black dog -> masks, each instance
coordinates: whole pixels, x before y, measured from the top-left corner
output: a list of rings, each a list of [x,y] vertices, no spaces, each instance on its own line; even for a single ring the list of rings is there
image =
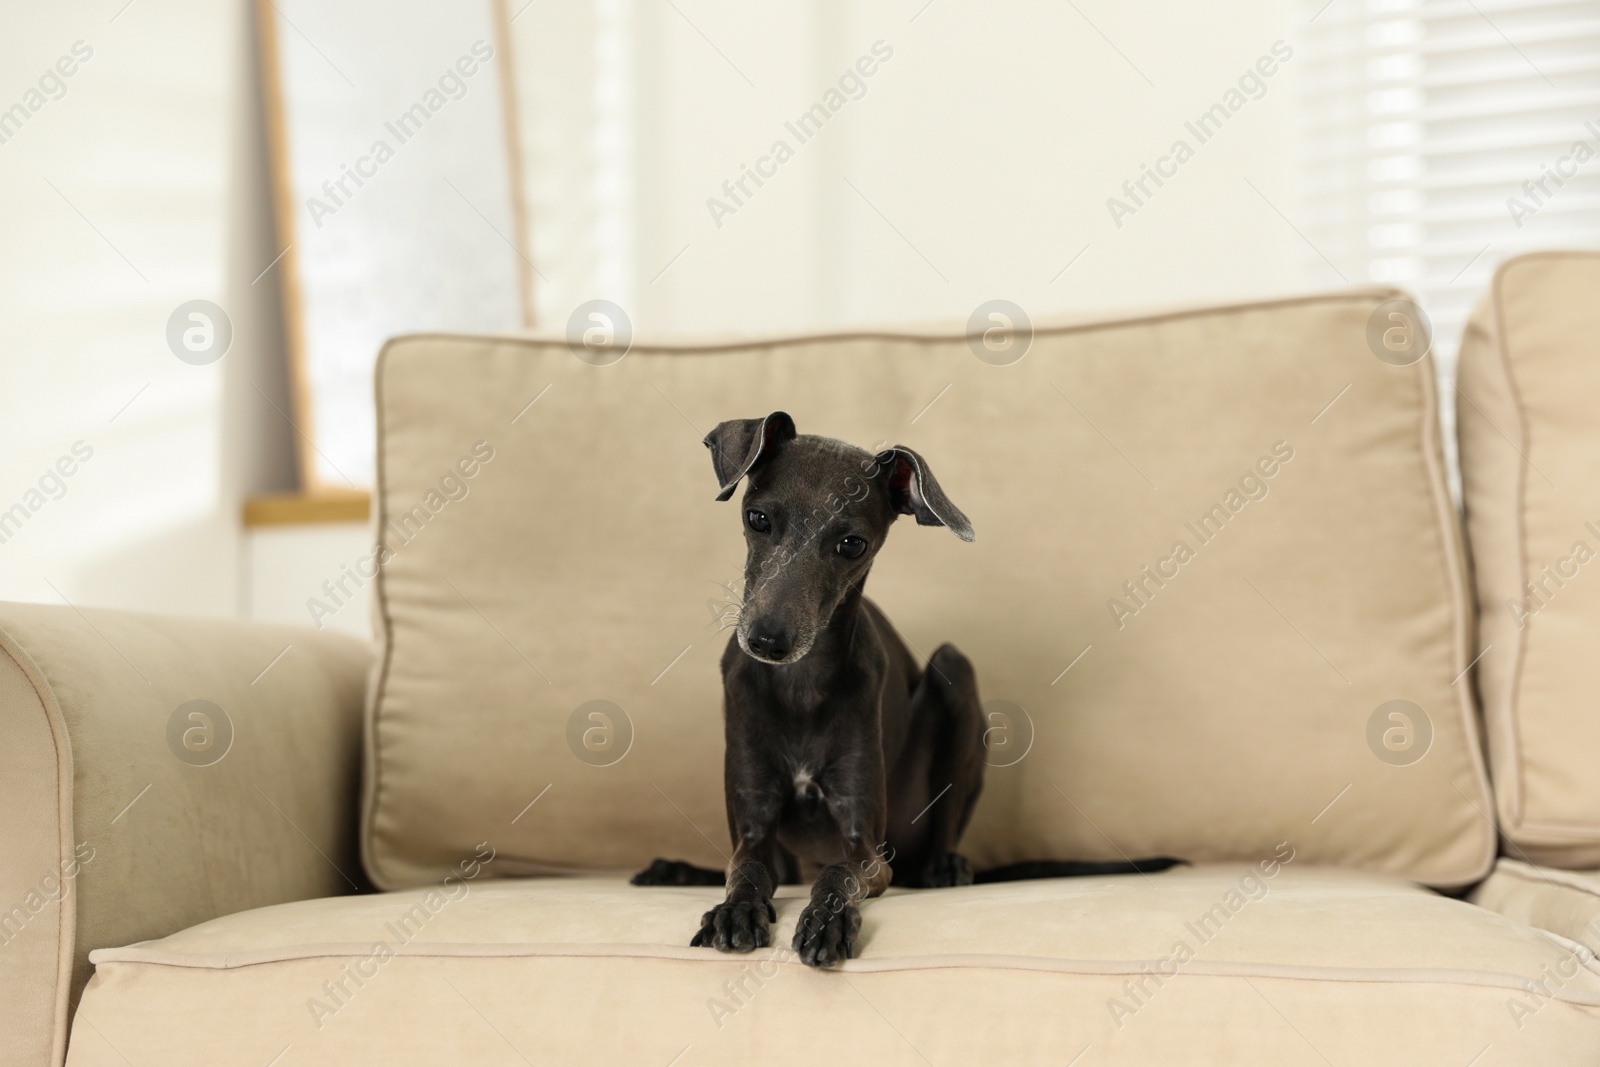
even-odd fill
[[[747,549],[744,597],[736,629],[722,659],[725,693],[725,797],[734,851],[726,874],[659,859],[632,880],[639,885],[727,884],[726,900],[706,913],[691,945],[746,952],[769,944],[774,887],[821,868],[792,943],[804,963],[825,967],[850,957],[862,921],[856,903],[893,885],[933,888],[1024,877],[1157,871],[1179,862],[1165,858],[1124,863],[1026,863],[977,875],[956,848],[982,789],[984,768],[982,712],[973,667],[952,644],[938,647],[923,671],[882,613],[861,592],[874,558],[898,514],[913,514],[920,525],[945,526],[966,542],[975,538],[967,517],[950,501],[919,454],[900,445],[874,455],[834,439],[797,435],[792,418],[781,410],[763,418],[723,422],[706,437],[723,501],[748,477],[742,510]]]

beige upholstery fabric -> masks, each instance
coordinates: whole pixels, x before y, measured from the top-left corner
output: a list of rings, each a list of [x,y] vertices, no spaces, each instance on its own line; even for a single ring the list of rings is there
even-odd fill
[[[865,905],[860,956],[835,973],[811,971],[778,950],[737,957],[685,946],[700,911],[721,896],[714,889],[644,890],[599,878],[492,881],[462,872],[447,887],[283,905],[213,921],[155,943],[100,951],[71,1045],[71,1067],[272,1062],[312,1065],[397,1062],[740,1064],[830,1060],[924,1067],[929,1063],[1080,1064],[1467,1064],[1492,1045],[1490,1064],[1588,1064],[1600,1042],[1600,975],[1581,968],[1543,998],[1529,998],[1524,984],[1559,966],[1568,951],[1555,941],[1492,913],[1388,878],[1302,868],[1296,857],[1286,864],[1179,869],[1156,876],[1045,881],[890,894]],[[781,891],[775,932],[785,945],[804,901],[799,886]]]
[[[1586,948],[1591,955],[1600,953],[1600,871],[1581,872],[1539,867],[1503,857],[1486,881],[1474,889],[1470,898],[1473,902],[1521,923],[1556,934]]]
[[[70,1011],[89,976],[88,950],[169,934],[210,917],[264,904],[351,891],[360,874],[354,851],[361,693],[369,657],[365,646],[331,634],[212,620],[172,619],[66,607],[0,604],[0,809],[5,815],[0,863],[0,1004],[4,1004],[0,1065],[35,1067],[61,1062]],[[173,712],[196,699],[211,701],[232,725],[232,745],[213,763],[199,732],[183,747],[183,731],[208,728],[184,712],[176,750],[167,743]],[[222,738],[223,725],[212,715],[213,739]]]
[[[1600,404],[1600,253],[1542,253],[1512,259],[1498,269],[1492,288],[1471,319],[1461,350],[1458,420],[1465,497],[1479,601],[1482,657],[1476,669],[1484,710],[1502,828],[1512,857],[1564,867],[1600,866],[1600,776],[1596,772],[1600,725],[1594,702],[1600,690],[1600,656],[1595,655],[1594,636],[1600,619]]]
[[[1366,343],[1369,317],[1394,292],[1374,291],[1039,330],[1025,359],[1004,367],[978,360],[963,337],[877,334],[668,348],[637,345],[618,364],[589,366],[559,341],[427,336],[394,340],[379,361],[381,613],[386,649],[370,718],[363,841],[368,869],[381,887],[433,882],[485,840],[499,851],[498,872],[629,869],[662,854],[720,866],[728,843],[723,806],[719,616],[733,605],[744,557],[738,505],[720,503],[702,436],[719,420],[789,410],[802,432],[917,448],[978,533],[970,545],[939,529],[898,522],[866,588],[921,656],[951,639],[974,660],[995,730],[986,788],[964,846],[979,866],[1040,857],[1111,859],[1167,852],[1201,862],[1252,858],[1288,839],[1308,863],[1357,866],[1451,886],[1481,879],[1493,858],[1492,810],[1465,684],[1470,617],[1458,529],[1443,480],[1431,366],[1389,366]],[[1415,704],[1409,726],[1382,708],[1395,699]]]

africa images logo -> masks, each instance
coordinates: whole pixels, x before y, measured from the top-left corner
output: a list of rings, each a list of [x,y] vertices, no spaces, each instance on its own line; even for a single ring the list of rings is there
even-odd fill
[[[1141,164],[1140,173],[1122,184],[1123,197],[1111,196],[1106,202],[1110,218],[1118,229],[1122,228],[1127,217],[1137,214],[1167,182],[1177,177],[1182,166],[1195,157],[1198,149],[1216,136],[1227,122],[1250,102],[1262,99],[1268,92],[1268,80],[1294,56],[1294,48],[1282,40],[1278,40],[1250,67],[1221,96],[1219,100],[1183,126],[1188,137],[1178,137],[1170,147],[1168,153],[1156,158],[1153,165]]]
[[[757,157],[753,167],[741,163],[739,175],[724,181],[721,191],[723,196],[708,197],[705,204],[718,230],[723,226],[725,218],[736,214],[767,181],[777,176],[780,167],[794,158],[798,148],[817,136],[828,122],[851,102],[861,100],[868,93],[868,82],[894,55],[894,48],[881,39],[871,45],[870,54],[861,55],[819,99],[794,119],[783,124],[787,135],[776,138],[765,153]]]
[[[413,139],[431,119],[451,102],[464,98],[469,90],[468,80],[496,56],[493,47],[481,39],[470,46],[470,55],[462,55],[438,77],[436,86],[430,86],[418,100],[393,120],[383,124],[388,137],[376,137],[367,153],[356,159],[354,165],[340,164],[340,174],[322,183],[323,197],[311,196],[307,198],[306,207],[316,228],[322,228],[324,217],[337,214],[369,180],[377,176],[380,167],[395,158],[398,148]]]

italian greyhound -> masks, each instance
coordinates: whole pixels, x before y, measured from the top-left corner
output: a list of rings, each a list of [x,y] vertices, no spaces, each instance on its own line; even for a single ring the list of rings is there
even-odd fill
[[[975,540],[970,520],[950,501],[921,455],[902,445],[873,454],[838,440],[798,434],[791,416],[779,410],[763,418],[723,421],[706,438],[723,502],[747,480],[741,511],[747,554],[742,608],[721,662],[725,696],[725,796],[733,853],[725,873],[659,859],[632,879],[636,885],[727,885],[726,899],[705,913],[690,945],[745,952],[770,945],[774,888],[814,872],[817,877],[793,938],[793,948],[807,965],[828,967],[852,956],[862,921],[857,903],[895,886],[938,887],[1035,877],[1157,871],[1180,861],[1163,858],[1118,863],[1032,862],[976,873],[956,849],[983,787],[984,721],[973,666],[953,644],[940,645],[921,670],[906,644],[861,589],[896,517],[908,513],[921,525],[946,527],[965,542]]]

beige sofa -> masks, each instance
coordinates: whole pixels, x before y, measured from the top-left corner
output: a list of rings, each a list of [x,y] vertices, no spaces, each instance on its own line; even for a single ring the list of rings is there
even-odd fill
[[[848,1056],[897,1063],[1592,1063],[1600,1050],[1600,738],[1590,706],[1600,587],[1575,543],[1600,544],[1600,430],[1588,415],[1600,398],[1600,255],[1529,256],[1503,266],[1464,343],[1458,400],[1467,523],[1447,490],[1434,377],[1404,293],[1370,290],[1094,323],[649,345],[599,353],[562,338],[411,337],[390,342],[380,362],[377,653],[329,633],[18,604],[0,607],[0,782],[9,818],[0,877],[0,1063],[24,1065],[415,1062],[752,1063]],[[657,855],[723,863],[718,660],[743,561],[735,506],[720,505],[700,438],[715,421],[782,408],[807,432],[918,448],[978,530],[974,545],[900,523],[868,588],[919,653],[952,639],[975,661],[989,724],[986,790],[963,848],[980,867],[1026,859],[1178,854],[1192,863],[1160,874],[891,892],[866,904],[857,957],[832,973],[806,969],[784,950],[805,891],[781,890],[774,949],[741,956],[687,947],[714,889],[633,889],[624,876]]]

